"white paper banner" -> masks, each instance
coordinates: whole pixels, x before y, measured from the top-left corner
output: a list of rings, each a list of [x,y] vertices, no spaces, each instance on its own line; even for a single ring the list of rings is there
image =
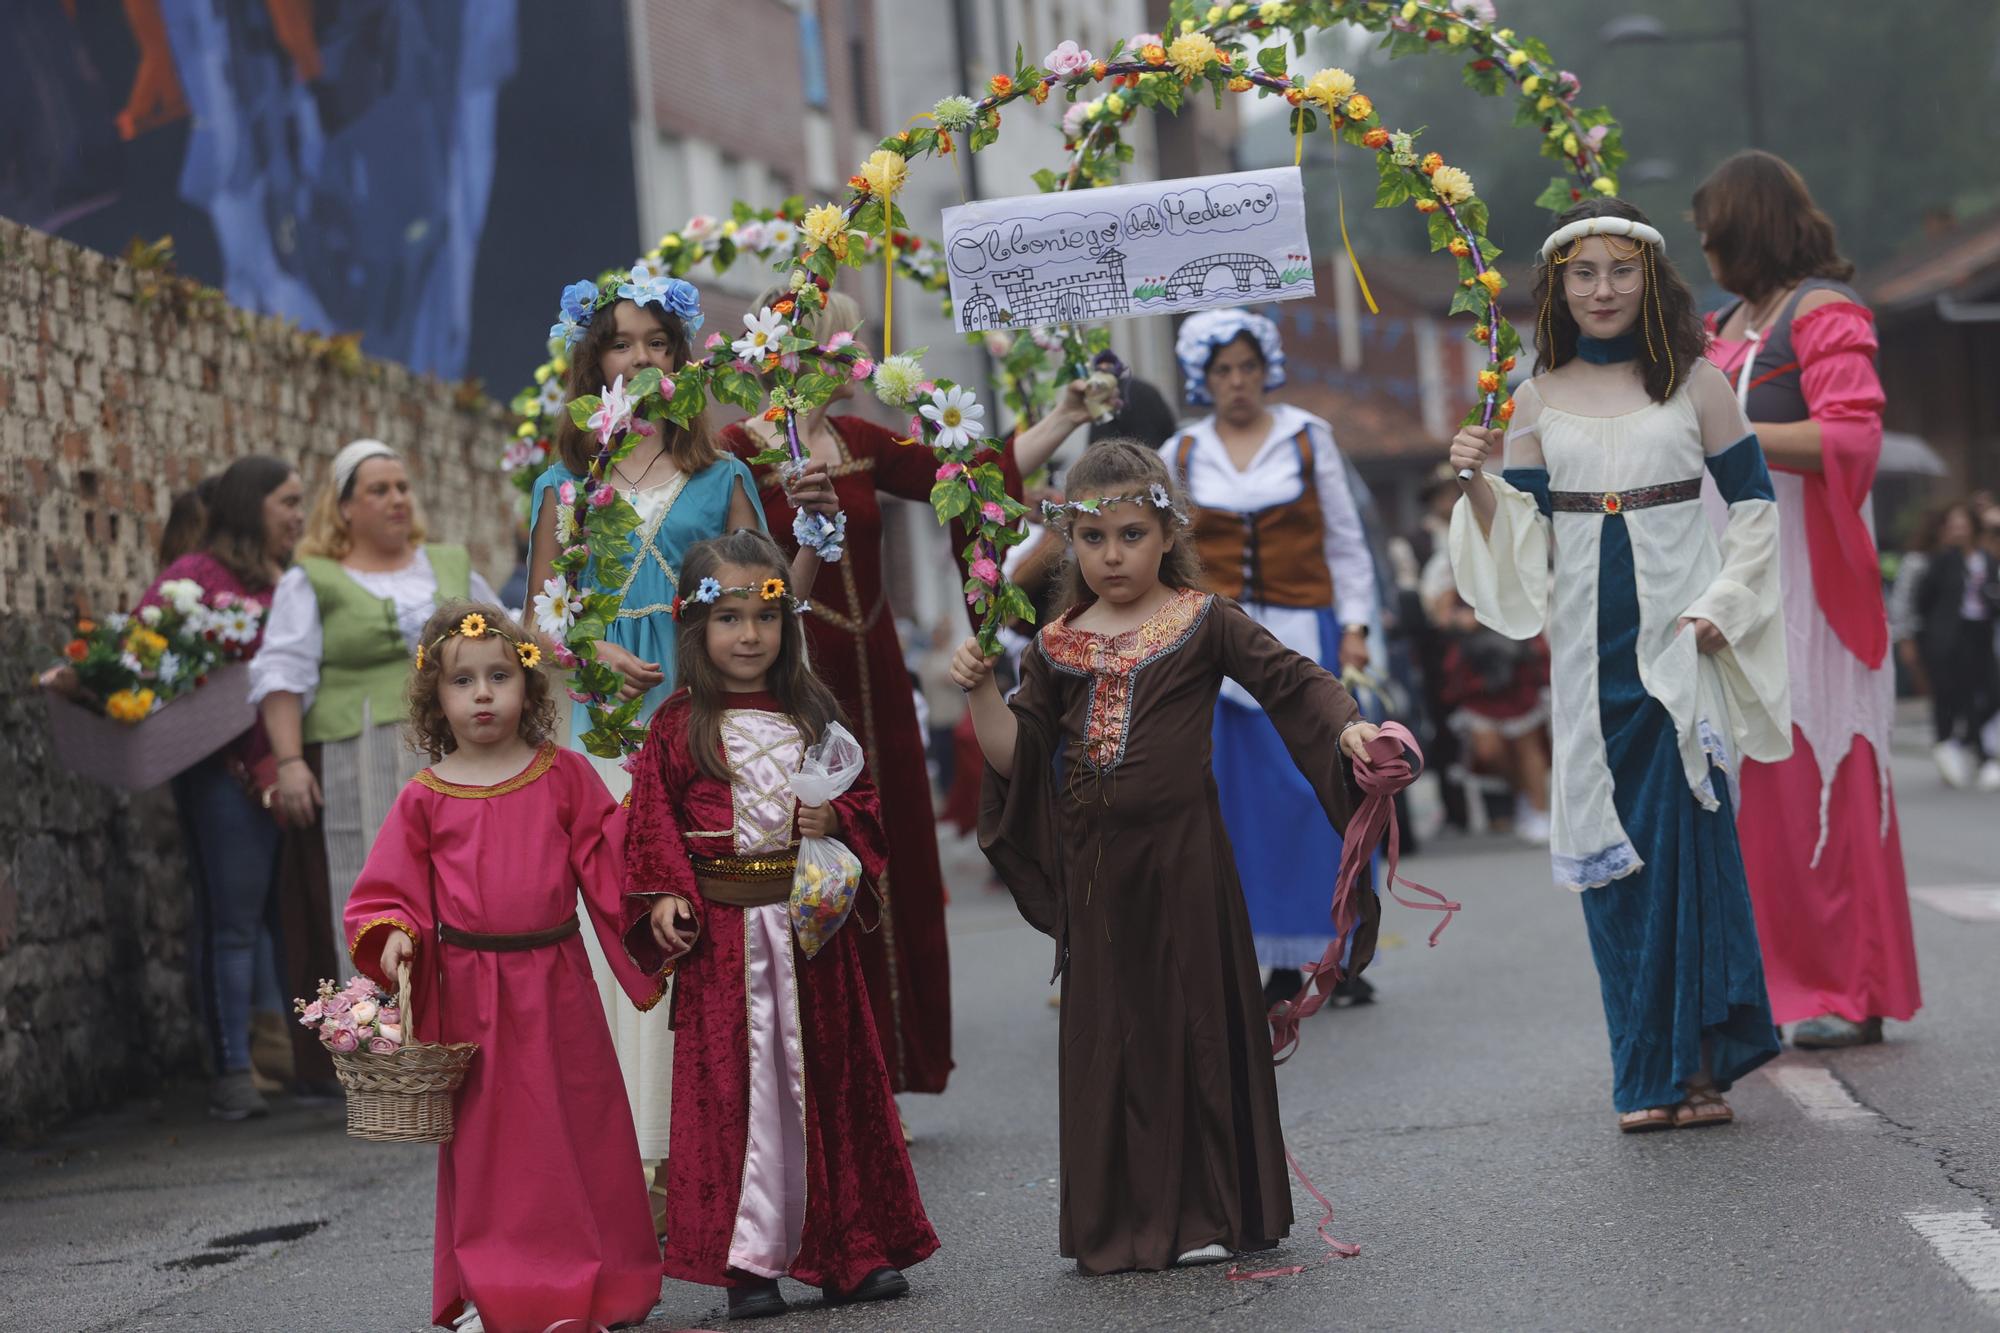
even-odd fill
[[[1311,296],[1315,292],[1300,171],[1292,167],[973,202],[943,210],[944,241],[958,326],[964,331],[1089,322]]]

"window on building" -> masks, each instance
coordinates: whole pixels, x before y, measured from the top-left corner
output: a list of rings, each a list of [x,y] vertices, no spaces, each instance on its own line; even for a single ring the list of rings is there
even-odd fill
[[[798,24],[800,47],[801,89],[806,106],[823,111],[829,102],[822,32],[817,11],[808,3],[798,9]]]
[[[876,120],[871,93],[872,83],[869,70],[868,31],[868,6],[864,0],[847,0],[845,35],[853,100],[852,107],[857,124],[865,133],[875,125]]]

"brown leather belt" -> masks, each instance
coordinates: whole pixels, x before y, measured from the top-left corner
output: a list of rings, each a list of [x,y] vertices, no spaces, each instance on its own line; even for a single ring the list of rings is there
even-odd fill
[[[509,934],[487,934],[464,931],[448,925],[439,924],[439,936],[442,942],[462,948],[491,952],[515,952],[531,950],[558,943],[578,933],[580,929],[579,919],[573,915],[565,922],[541,931]]]
[[[1701,494],[1701,479],[1695,479],[1645,487],[1619,492],[1588,492],[1550,491],[1550,504],[1554,511],[1597,513],[1616,515],[1629,511],[1697,500]]]
[[[796,867],[796,851],[787,851],[758,856],[690,857],[698,889],[705,900],[741,908],[753,908],[787,902],[790,898],[793,874]]]

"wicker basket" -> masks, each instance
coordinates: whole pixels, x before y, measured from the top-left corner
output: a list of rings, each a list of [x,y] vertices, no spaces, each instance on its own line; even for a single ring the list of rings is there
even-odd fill
[[[189,768],[249,729],[257,720],[257,710],[249,701],[249,668],[237,662],[214,671],[203,686],[177,698],[138,723],[125,723],[102,716],[50,691],[44,691],[54,749],[66,767],[85,777],[123,790],[140,791],[155,787]]]
[[[454,1137],[454,1096],[478,1047],[475,1043],[434,1044],[411,1041],[391,1054],[330,1053],[337,1077],[346,1091],[348,1135],[361,1139],[380,1142],[441,1143]],[[399,1004],[406,1035],[416,1030],[410,1003],[409,965],[405,962],[398,968]]]

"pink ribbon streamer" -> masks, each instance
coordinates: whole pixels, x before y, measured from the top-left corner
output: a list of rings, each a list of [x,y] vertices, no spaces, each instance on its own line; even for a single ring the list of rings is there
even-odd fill
[[[1336,937],[1318,961],[1302,969],[1306,979],[1299,995],[1270,1009],[1274,1064],[1283,1064],[1297,1048],[1299,1023],[1323,1006],[1346,973],[1340,959],[1360,915],[1360,894],[1367,891],[1367,869],[1379,844],[1386,855],[1390,895],[1405,906],[1443,914],[1428,940],[1431,948],[1462,905],[1427,887],[1398,875],[1400,835],[1393,798],[1422,772],[1423,755],[1413,735],[1400,723],[1389,721],[1366,747],[1367,761],[1354,765],[1354,777],[1365,798],[1346,827],[1331,911]],[[1334,1215],[1331,1203],[1307,1177],[1288,1147],[1285,1154],[1291,1170],[1324,1212],[1315,1228],[1329,1251],[1319,1263],[1358,1256],[1360,1247],[1332,1235]],[[1226,1275],[1232,1282],[1294,1276],[1318,1265],[1298,1264],[1250,1272],[1231,1266]],[[1416,901],[1395,893],[1398,883],[1433,901]]]

